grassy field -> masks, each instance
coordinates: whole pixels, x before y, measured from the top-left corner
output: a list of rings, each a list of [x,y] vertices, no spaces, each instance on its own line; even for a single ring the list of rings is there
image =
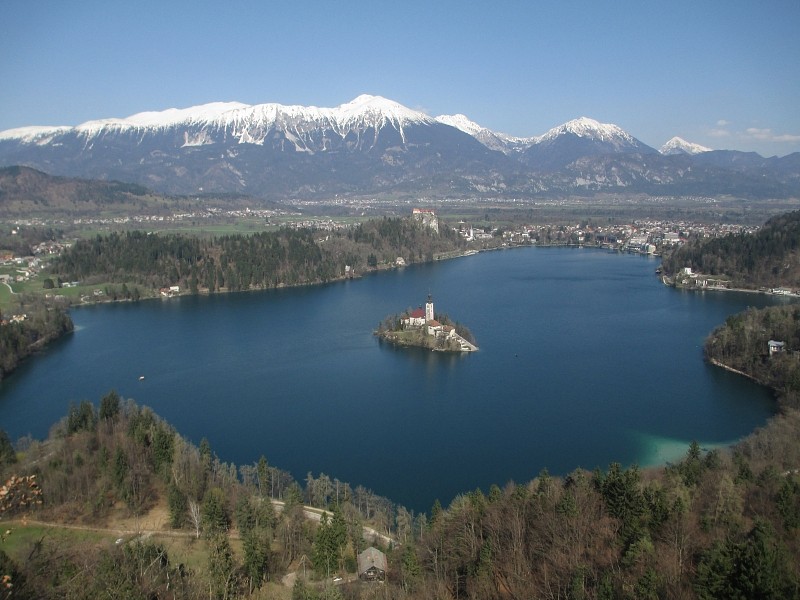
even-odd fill
[[[0,311],[4,311],[12,306],[12,301],[13,297],[11,289],[7,284],[0,284]]]
[[[3,533],[8,532],[0,546],[14,561],[25,562],[35,543],[46,540],[69,546],[82,545],[88,543],[95,546],[114,546],[119,539],[129,542],[140,537],[109,530],[63,526],[56,525],[52,526],[22,521],[7,521],[2,523]],[[204,539],[196,539],[190,535],[176,536],[154,533],[141,537],[166,549],[171,562],[181,563],[190,568],[206,569],[208,558],[207,548]],[[241,544],[236,540],[232,540],[232,547],[235,553],[241,554]]]
[[[0,521],[0,549],[18,564],[24,564],[37,543],[47,542],[66,547],[90,546],[111,549],[122,539],[124,544],[135,540],[140,536],[120,533],[112,530],[102,530],[75,526],[43,525],[22,520]],[[185,532],[175,535],[150,533],[141,536],[144,540],[162,547],[166,550],[170,563],[174,565],[182,564],[190,571],[201,572],[208,568],[208,549],[204,538],[197,539],[192,535]],[[288,600],[291,596],[291,589],[278,582],[268,582],[253,598],[275,598]],[[238,561],[241,561],[243,552],[240,540],[231,538],[231,548]]]
[[[49,294],[55,296],[63,296],[68,304],[82,304],[81,298],[85,296],[89,297],[91,301],[103,301],[107,299],[106,291],[117,290],[118,293],[122,288],[123,283],[100,283],[92,285],[80,285],[73,287],[65,287],[54,289],[44,289],[42,283],[46,275],[23,282],[16,282],[11,285],[16,294],[31,294],[43,297]],[[0,312],[4,313],[17,307],[16,298],[5,284],[0,284]],[[133,282],[124,282],[130,290],[138,288],[142,299],[157,297],[154,291]],[[104,292],[101,296],[94,296],[95,289]]]
[[[0,525],[5,538],[0,542],[0,549],[4,550],[12,559],[18,562],[24,562],[29,554],[35,543],[44,540],[51,540],[58,543],[73,544],[89,542],[95,544],[105,543],[113,545],[118,536],[111,533],[105,533],[88,530],[67,529],[58,527],[52,527],[27,523],[23,521],[1,521]]]

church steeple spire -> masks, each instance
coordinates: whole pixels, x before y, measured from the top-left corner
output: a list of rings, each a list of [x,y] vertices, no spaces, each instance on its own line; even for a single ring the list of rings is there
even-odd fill
[[[430,321],[434,320],[434,308],[432,296],[429,292],[425,308],[426,317],[426,321]]]

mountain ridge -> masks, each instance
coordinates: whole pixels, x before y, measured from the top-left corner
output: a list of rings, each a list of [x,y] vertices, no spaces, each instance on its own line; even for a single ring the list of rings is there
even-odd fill
[[[25,127],[0,132],[0,166],[25,165],[56,175],[133,182],[165,194],[223,193],[246,194],[267,198],[307,198],[379,193],[449,196],[492,195],[518,197],[565,195],[576,193],[616,191],[670,195],[690,189],[700,195],[730,194],[740,187],[748,197],[800,196],[800,162],[790,155],[779,159],[732,151],[678,152],[691,160],[655,161],[662,154],[617,126],[581,116],[532,138],[520,138],[492,131],[461,115],[441,115],[435,118],[383,97],[364,94],[334,108],[219,102],[181,109],[140,112],[125,118],[88,121],[75,127]],[[647,168],[648,160],[658,168]]]

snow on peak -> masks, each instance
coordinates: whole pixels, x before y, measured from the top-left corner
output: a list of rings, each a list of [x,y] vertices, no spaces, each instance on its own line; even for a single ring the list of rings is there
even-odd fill
[[[468,118],[464,115],[459,113],[454,115],[440,115],[434,118],[436,121],[456,128],[473,136],[479,134],[488,130]]]
[[[46,145],[57,135],[70,131],[72,127],[66,126],[30,126],[11,129],[0,132],[0,141],[5,140],[18,140],[27,143],[42,145]]]
[[[363,94],[351,101],[334,108],[332,112],[335,119],[345,126],[353,123],[366,121],[373,125],[379,125],[387,120],[399,125],[407,123],[434,123],[433,119],[421,112],[412,110],[394,101],[378,96]]]
[[[579,137],[592,139],[605,142],[618,143],[636,144],[636,140],[626,132],[616,125],[601,123],[593,119],[586,117],[580,117],[558,126],[550,130],[543,135],[537,138],[537,143],[552,140],[566,134],[572,134]]]
[[[207,122],[215,120],[225,113],[239,109],[250,108],[246,104],[235,102],[215,102],[183,109],[172,108],[162,111],[140,112],[123,120],[133,125],[144,127],[164,127],[186,122]]]
[[[682,154],[695,155],[705,152],[712,151],[712,149],[704,146],[687,141],[675,135],[658,150],[663,155],[669,155]]]
[[[172,108],[166,110],[142,112],[123,118],[112,118],[88,121],[75,127],[26,127],[0,132],[0,139],[16,139],[29,143],[46,143],[54,136],[72,131],[87,138],[110,132],[134,131],[138,134],[153,130],[187,126],[195,130],[210,127],[222,127],[229,130],[244,143],[261,143],[270,127],[290,128],[294,131],[307,131],[317,127],[330,128],[343,134],[354,128],[367,127],[379,128],[388,124],[402,132],[403,127],[410,123],[434,124],[435,120],[421,112],[412,110],[398,103],[379,96],[362,95],[349,102],[334,108],[320,108],[312,106],[286,106],[274,103],[251,105],[235,102],[216,102],[182,109]],[[186,145],[211,143],[210,136],[193,133],[186,136]]]
[[[499,151],[507,154],[513,152],[522,150],[534,142],[535,138],[520,138],[497,132],[481,126],[462,114],[457,114],[453,115],[440,115],[435,118],[438,122],[458,129],[461,131],[470,135],[490,149]]]

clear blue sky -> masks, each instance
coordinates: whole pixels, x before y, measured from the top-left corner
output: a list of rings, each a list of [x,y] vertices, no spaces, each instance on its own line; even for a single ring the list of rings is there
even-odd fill
[[[29,125],[76,125],[84,121],[219,101],[337,106],[363,93],[381,95],[432,115],[462,113],[485,127],[519,136],[536,135],[580,115],[616,124],[651,146],[658,147],[674,135],[718,149],[754,150],[768,156],[800,151],[800,0],[586,1],[416,1],[227,1],[3,0],[0,4],[0,130]]]

